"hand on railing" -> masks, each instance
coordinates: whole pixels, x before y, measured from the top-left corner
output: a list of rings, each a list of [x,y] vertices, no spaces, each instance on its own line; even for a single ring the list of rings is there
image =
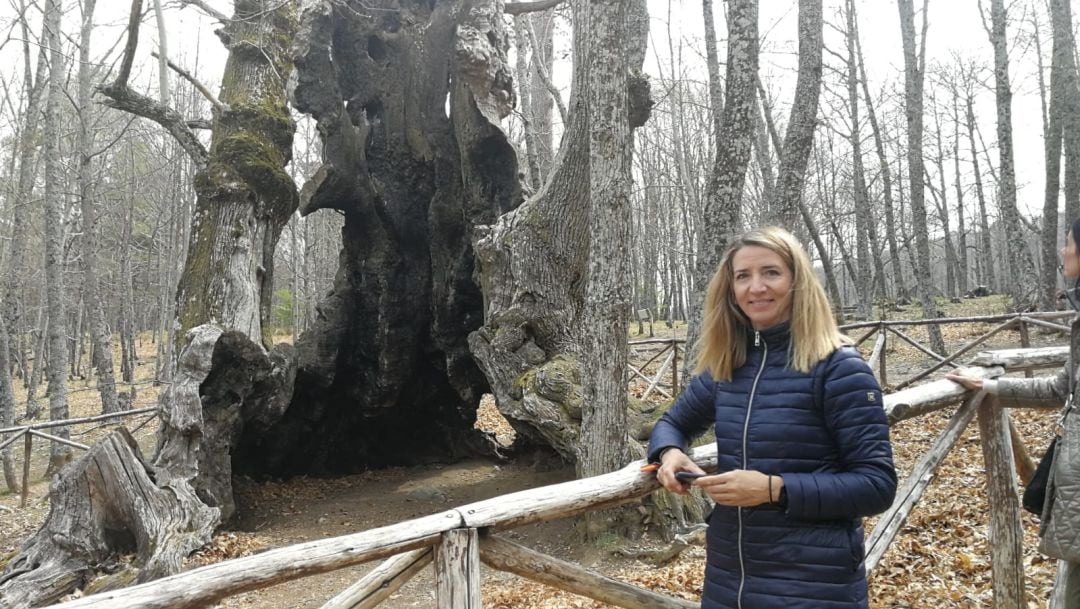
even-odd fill
[[[958,373],[957,371],[951,371],[945,375],[945,378],[957,383],[970,390],[979,391],[983,389],[983,379]]]

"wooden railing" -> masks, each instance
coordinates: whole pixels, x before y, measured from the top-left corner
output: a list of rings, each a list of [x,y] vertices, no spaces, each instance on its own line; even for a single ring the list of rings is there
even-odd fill
[[[324,604],[324,609],[363,609],[377,606],[426,565],[435,563],[437,604],[440,609],[474,609],[480,607],[480,563],[607,603],[631,609],[688,609],[698,604],[660,595],[539,553],[499,537],[495,533],[523,525],[573,516],[633,501],[659,489],[654,475],[640,472],[640,460],[609,474],[509,494],[372,530],[284,547],[203,567],[144,584],[86,597],[54,607],[107,609],[200,607],[234,594],[393,556],[351,587]],[[880,517],[867,541],[867,572],[874,571],[944,459],[971,420],[978,420],[988,481],[989,511],[994,606],[999,609],[1025,608],[1021,526],[1008,414],[992,396],[970,394],[951,381],[939,380],[885,396],[885,411],[890,424],[936,411],[963,401],[940,436],[904,479],[893,506]],[[979,357],[980,367],[968,369],[970,374],[996,377],[1008,371],[1064,364],[1067,351],[1060,348],[991,352]],[[716,467],[716,446],[712,444],[693,450],[691,457],[707,471]]]
[[[125,418],[144,415],[149,419],[157,418],[157,406],[140,409],[80,418],[75,418],[31,424],[0,429],[0,451],[13,444],[20,438],[24,438],[24,453],[20,504],[20,508],[26,508],[30,483],[30,475],[33,440],[34,436],[81,450],[89,450],[90,447],[78,442],[41,431],[45,429],[74,426],[92,423],[118,423]],[[14,434],[6,439],[2,439],[9,434]]]

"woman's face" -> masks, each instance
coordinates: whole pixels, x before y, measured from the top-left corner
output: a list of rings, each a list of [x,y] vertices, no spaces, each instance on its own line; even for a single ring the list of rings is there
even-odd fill
[[[750,321],[755,330],[764,330],[790,319],[791,313],[791,293],[793,282],[793,274],[780,256],[771,250],[760,246],[748,245],[736,251],[732,259],[733,276],[732,287],[737,305]]]
[[[1060,251],[1063,268],[1062,272],[1065,277],[1071,279],[1080,278],[1080,252],[1077,247],[1073,233],[1071,231],[1066,235],[1065,245]]]

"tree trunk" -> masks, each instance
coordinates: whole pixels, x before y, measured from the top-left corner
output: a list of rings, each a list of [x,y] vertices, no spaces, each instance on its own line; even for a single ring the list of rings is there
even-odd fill
[[[965,95],[966,105],[966,123],[969,146],[971,151],[976,195],[978,203],[981,250],[978,257],[984,265],[984,278],[990,289],[996,292],[1000,289],[996,276],[990,228],[987,210],[986,200],[975,139],[974,91],[972,91],[970,82]]]
[[[14,425],[16,407],[8,356],[10,352],[9,337],[5,326],[0,320],[0,427],[10,427]],[[2,466],[5,483],[9,492],[13,494],[20,489],[10,446],[0,451],[0,466]],[[2,298],[0,298],[0,306],[3,306]]]
[[[83,0],[79,56],[80,60],[78,73],[79,159],[78,181],[83,223],[83,295],[92,343],[92,363],[97,375],[97,387],[101,400],[103,414],[119,411],[113,366],[111,340],[102,305],[97,270],[98,233],[96,196],[91,171],[93,139],[89,124],[91,103],[90,64],[90,41],[93,28],[93,16],[96,0]]]
[[[643,60],[648,28],[647,16],[631,25],[627,21],[645,12],[643,1],[630,8],[624,0],[592,0],[588,3],[590,47],[588,57],[589,191],[588,225],[590,234],[585,300],[582,323],[582,360],[583,398],[577,464],[578,477],[589,477],[613,471],[623,466],[632,455],[628,433],[627,410],[628,323],[630,310],[630,287],[626,280],[629,273],[631,163],[633,148],[629,115],[629,72],[639,72]],[[594,540],[607,525],[603,513],[589,516],[590,527],[585,536]],[[643,32],[634,26],[644,23]]]
[[[913,0],[898,0],[905,61],[905,104],[908,132],[908,167],[913,230],[916,244],[916,279],[925,319],[936,317],[936,308],[933,298],[933,287],[931,281],[928,231],[924,196],[923,125],[923,87],[925,47],[926,11],[924,6],[924,21],[922,41],[917,56]],[[944,343],[939,326],[933,325],[928,327],[931,348],[940,355],[945,353]]]
[[[856,231],[857,272],[859,315],[860,319],[871,319],[874,291],[873,273],[869,239],[871,226],[873,222],[862,154],[862,138],[859,105],[858,77],[855,46],[856,29],[855,25],[854,2],[848,0],[845,9],[847,25],[847,32],[845,37],[847,50],[847,87],[850,122],[849,142],[852,150],[852,161],[853,197]]]
[[[1049,102],[1044,125],[1045,181],[1043,212],[1040,245],[1042,262],[1039,285],[1039,303],[1041,310],[1053,310],[1056,306],[1058,255],[1058,207],[1061,182],[1061,163],[1064,127],[1063,122],[1065,83],[1064,72],[1066,68],[1064,54],[1069,53],[1067,41],[1071,36],[1071,24],[1059,23],[1061,16],[1061,5],[1068,5],[1067,0],[1051,0],[1051,20],[1053,27]]]
[[[1059,62],[1061,79],[1062,125],[1065,154],[1064,191],[1066,222],[1070,222],[1080,216],[1080,76],[1076,60],[1076,46],[1071,13],[1071,4],[1064,0],[1051,0],[1050,5],[1054,42],[1054,54],[1053,61]],[[1059,57],[1058,50],[1059,38],[1061,45]]]
[[[896,227],[892,183],[892,171],[886,156],[884,140],[874,108],[866,74],[858,29],[857,14],[853,20],[855,45],[861,83],[867,114],[872,130],[882,183],[883,204],[885,224],[884,228],[889,250],[889,259],[893,269],[893,291],[897,298],[907,292],[900,255],[896,239]],[[881,269],[881,281],[883,296],[885,283],[884,268]]]
[[[954,183],[957,201],[958,237],[958,273],[959,289],[962,294],[966,294],[969,289],[969,265],[966,220],[966,214],[964,204],[964,190],[961,183],[960,152],[960,126],[959,109],[960,95],[954,88],[952,92],[953,98],[952,102],[954,129],[952,153],[954,164]]]
[[[488,379],[500,410],[523,436],[532,441],[550,446],[572,462],[585,438],[579,438],[579,421],[583,418],[581,377],[583,341],[575,337],[590,333],[585,328],[586,277],[590,238],[590,121],[589,100],[597,99],[586,59],[602,52],[588,28],[589,3],[574,3],[574,72],[567,127],[552,171],[539,193],[516,209],[503,214],[494,225],[482,227],[475,245],[486,310],[484,327],[469,336],[469,344]],[[648,116],[648,88],[641,76],[631,75],[625,88],[629,130],[643,123]],[[635,21],[629,23],[628,64],[634,70],[642,60],[645,33]],[[625,367],[604,374],[622,379]],[[627,168],[628,159],[618,158],[618,167]],[[636,15],[640,8],[626,7],[629,15]],[[619,297],[618,307],[626,307],[625,297]],[[626,446],[621,439],[614,449],[621,450]],[[625,381],[615,393],[625,394]],[[593,69],[619,69],[617,65]]]
[[[1007,258],[1010,275],[1009,284],[1015,310],[1022,310],[1034,302],[1034,267],[1023,236],[1024,232],[1017,209],[1014,158],[1012,138],[1011,102],[1012,96],[1009,78],[1006,23],[1007,18],[1004,0],[990,0],[992,29],[989,38],[994,48],[995,66],[995,95],[997,103],[997,131],[1000,162],[999,206],[1005,231],[1010,237],[1006,240]]]
[[[795,232],[799,224],[798,202],[801,198],[807,165],[813,145],[822,75],[823,35],[822,0],[799,0],[799,63],[795,94],[784,143],[775,191],[776,203],[768,207],[778,210],[777,223]]]
[[[720,115],[720,131],[714,139],[714,160],[707,184],[697,252],[698,256],[694,277],[694,286],[689,305],[687,345],[694,345],[699,337],[705,292],[707,286],[730,242],[742,228],[741,202],[753,139],[753,114],[756,110],[756,92],[758,73],[758,0],[731,0],[728,11],[728,45],[725,99],[723,108],[714,108]],[[707,31],[706,36],[715,35]]]
[[[127,192],[125,210],[121,235],[119,257],[119,271],[120,293],[119,337],[121,346],[121,377],[124,383],[133,383],[135,376],[135,345],[133,273],[131,267],[131,246],[135,209],[134,188]]]
[[[64,64],[60,28],[62,8],[57,0],[47,0],[44,10],[46,25],[46,42],[49,47],[50,74],[43,132],[45,168],[45,183],[44,187],[45,213],[46,271],[49,349],[48,370],[49,415],[51,420],[68,419],[67,386],[67,319],[65,310],[64,273],[64,214],[63,171],[60,147],[60,105],[63,100]],[[51,442],[48,474],[54,474],[71,459],[71,448],[58,442]],[[68,427],[54,429],[53,435],[62,438],[70,437]]]

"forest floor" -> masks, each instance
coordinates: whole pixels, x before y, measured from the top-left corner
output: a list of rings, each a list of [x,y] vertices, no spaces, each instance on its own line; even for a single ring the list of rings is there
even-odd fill
[[[561,482],[573,478],[573,468],[549,459],[534,456],[503,462],[474,459],[453,464],[378,470],[335,479],[302,478],[270,482],[236,481],[239,520],[215,536],[213,543],[188,559],[191,567],[291,544],[370,529],[519,490]],[[977,428],[972,424],[949,455],[870,581],[871,608],[975,608],[992,607],[985,485]],[[579,543],[571,521],[558,521],[506,531],[505,536],[540,551],[584,565],[608,575],[688,599],[700,597],[704,552],[699,546],[687,549],[673,563],[660,567],[624,556],[619,550],[662,547],[664,542],[649,536],[632,541],[609,538],[595,544]],[[317,608],[375,566],[368,564],[225,599],[219,608],[256,607],[271,609]],[[490,609],[602,609],[606,605],[484,568],[483,605]],[[29,508],[20,510],[18,494],[0,493],[0,557],[12,551],[41,524],[47,513],[46,446],[37,446],[33,463]],[[946,425],[951,409],[894,426],[892,433],[898,471],[902,479]],[[1029,607],[1045,607],[1055,566],[1036,552],[1038,521],[1026,511],[1022,516]],[[433,571],[428,567],[381,606],[394,609],[434,606]],[[1014,410],[1015,423],[1038,460],[1050,436],[1052,413]],[[889,379],[894,382],[927,366],[928,358],[899,340],[890,340],[887,355]],[[1002,313],[1006,307],[1000,296],[939,305],[949,317]],[[990,329],[995,324],[971,323],[945,328],[944,333],[950,352]],[[81,391],[84,384],[79,380],[72,384],[72,416],[97,414],[96,391]],[[496,432],[505,441],[512,432],[489,400],[481,405],[477,426]],[[143,341],[139,379],[152,377],[154,345]],[[1019,346],[1018,332],[1002,333],[980,350]],[[160,386],[140,385],[136,408],[155,403]],[[1062,335],[1032,330],[1032,345],[1064,344]],[[153,423],[135,433],[146,455],[153,451]],[[656,337],[684,336],[686,329],[656,323]],[[893,319],[918,317],[914,307],[890,314]],[[641,364],[651,355],[640,346],[631,358]],[[88,444],[105,429],[96,429],[76,439]],[[906,333],[918,340],[925,339],[925,330],[913,327]],[[635,381],[630,391],[640,397],[647,384]],[[650,377],[665,357],[661,356],[644,370]],[[863,344],[867,356],[873,340]]]

